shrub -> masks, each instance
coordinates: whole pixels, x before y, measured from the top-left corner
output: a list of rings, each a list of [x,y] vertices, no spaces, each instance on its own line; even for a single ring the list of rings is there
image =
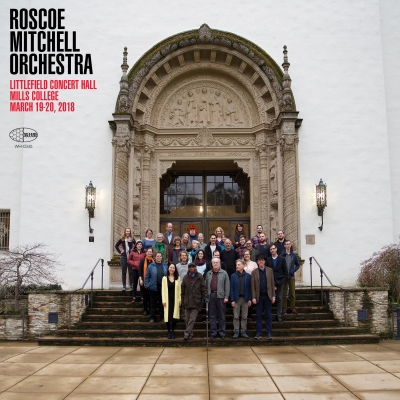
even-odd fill
[[[400,301],[400,245],[396,244],[391,244],[384,247],[379,252],[374,252],[372,256],[360,264],[362,265],[361,270],[358,276],[358,284],[363,287],[371,287],[378,286],[387,288],[389,293],[389,297],[391,301]]]

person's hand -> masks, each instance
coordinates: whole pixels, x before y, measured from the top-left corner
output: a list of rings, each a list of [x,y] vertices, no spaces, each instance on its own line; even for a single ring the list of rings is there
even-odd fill
[[[247,302],[249,308],[252,304],[252,301],[250,300]]]
[[[180,302],[179,300],[179,306],[183,305],[182,304],[181,300]]]
[[[253,298],[252,302],[253,304],[257,304],[257,302],[256,298]]]
[[[143,286],[144,284],[142,279],[140,277],[139,282],[140,286]]]
[[[272,304],[274,304],[276,299],[274,298],[272,298],[272,302],[271,300]]]
[[[166,307],[166,302],[164,302],[162,303],[163,307]]]
[[[232,307],[235,307],[236,304],[235,301],[232,301],[231,304]]]
[[[226,298],[224,298],[224,303],[228,303],[229,300]]]

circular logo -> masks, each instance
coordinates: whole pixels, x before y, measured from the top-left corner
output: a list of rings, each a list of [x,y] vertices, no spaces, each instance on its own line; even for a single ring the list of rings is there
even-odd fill
[[[10,138],[15,141],[18,142],[30,142],[34,140],[38,137],[38,133],[33,129],[29,128],[16,128],[9,133]]]

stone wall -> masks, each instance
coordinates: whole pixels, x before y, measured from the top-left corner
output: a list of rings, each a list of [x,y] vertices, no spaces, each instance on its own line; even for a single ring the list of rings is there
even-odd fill
[[[28,299],[28,319],[29,317],[28,328],[29,334],[36,337],[60,329],[68,328],[69,320],[69,298],[71,293],[71,325],[80,321],[80,319],[86,308],[85,301],[85,293],[73,293],[62,291],[64,292],[40,293],[30,293]],[[48,312],[58,312],[58,323],[48,323]]]
[[[329,307],[336,319],[343,323],[347,322],[347,326],[353,326],[364,329],[373,333],[385,336],[391,334],[391,319],[388,310],[388,290],[381,288],[347,288],[342,290],[334,288],[329,288]],[[368,321],[358,321],[358,310],[368,310]],[[345,310],[345,300],[346,302],[346,313]]]
[[[8,315],[4,316],[0,316],[0,340],[22,340],[22,319],[21,315]],[[28,325],[28,321],[25,315],[24,326],[25,324],[25,334],[27,333]]]

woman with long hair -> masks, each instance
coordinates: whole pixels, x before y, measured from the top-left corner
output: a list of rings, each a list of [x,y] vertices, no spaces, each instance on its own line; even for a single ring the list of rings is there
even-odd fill
[[[241,223],[237,223],[235,230],[234,238],[234,242],[233,243],[235,248],[239,247],[240,245],[240,236],[243,235],[246,237],[244,230],[244,225]]]
[[[247,249],[248,250],[245,250],[243,254],[244,264],[244,271],[250,274],[251,276],[252,271],[256,269],[257,269],[258,266],[256,262],[252,261],[251,260],[251,251]]]
[[[121,238],[116,242],[115,247],[116,251],[120,254],[120,261],[122,276],[122,291],[125,292],[126,290],[126,282],[127,264],[128,266],[127,260],[130,252],[135,244],[135,240],[132,236],[130,227],[126,227],[123,232]],[[131,275],[129,275],[130,285],[131,291],[133,283],[131,281]]]
[[[149,265],[154,262],[153,255],[153,251],[151,247],[146,250],[145,257],[140,261],[139,268],[139,282],[141,293],[143,305],[143,314],[144,316],[148,315],[149,311],[149,305],[150,301],[149,292],[144,283],[147,271]]]
[[[194,262],[196,266],[197,272],[203,275],[204,277],[206,270],[206,260],[204,251],[200,249],[198,251],[196,256]]]
[[[135,303],[136,297],[137,286],[139,277],[139,267],[141,260],[145,258],[145,253],[143,250],[143,245],[142,241],[138,240],[135,245],[134,249],[130,253],[128,259],[128,263],[130,266],[129,271],[130,277],[130,281],[133,283],[131,295],[132,295],[132,303]]]
[[[181,245],[181,239],[179,236],[175,236],[173,240],[173,247],[169,252],[169,257],[168,261],[170,265],[171,263],[175,265],[179,262],[179,257],[182,250]]]
[[[190,239],[189,234],[185,233],[182,236],[182,242],[181,246],[183,250],[189,251],[191,248]]]
[[[176,324],[180,318],[181,292],[181,283],[179,275],[175,264],[171,263],[168,268],[167,276],[163,277],[162,282],[162,304],[164,308],[164,319],[168,330],[167,337],[169,339],[175,339],[175,330]]]
[[[189,257],[188,253],[186,250],[182,250],[180,254],[180,263],[176,264],[178,272],[180,278],[182,282],[184,276],[186,275],[188,271]]]
[[[222,246],[224,245],[223,240],[224,231],[223,231],[222,227],[218,227],[215,229],[216,241],[217,245]]]
[[[149,228],[148,228],[145,233],[145,239],[144,237],[142,241],[143,243],[143,248],[145,252],[148,248],[149,248],[153,247],[156,241],[153,237],[153,231]]]

